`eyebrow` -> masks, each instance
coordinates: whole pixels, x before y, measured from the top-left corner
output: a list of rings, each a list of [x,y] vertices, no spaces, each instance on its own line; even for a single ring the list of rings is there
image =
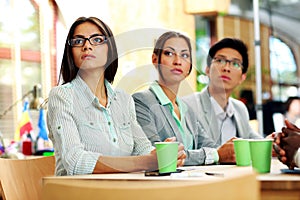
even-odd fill
[[[97,33],[93,34],[88,37],[87,38],[90,38],[96,36],[105,36],[102,34]],[[72,37],[77,38],[86,38],[84,35],[77,34],[79,35],[75,35]]]
[[[162,50],[165,50],[169,48],[170,49],[174,51],[175,53],[176,51],[173,47],[169,46],[166,47]],[[184,49],[179,52],[187,52],[185,51],[189,52],[189,50],[188,49]]]
[[[222,55],[215,55],[215,59],[217,57],[219,57],[227,59],[227,57],[221,54]],[[242,62],[239,58],[232,58],[231,60],[239,61]]]

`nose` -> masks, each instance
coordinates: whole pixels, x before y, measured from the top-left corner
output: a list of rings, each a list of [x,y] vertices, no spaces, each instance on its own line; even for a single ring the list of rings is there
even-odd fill
[[[180,55],[176,54],[175,55],[174,62],[173,60],[174,65],[181,65],[182,63]]]
[[[85,51],[89,49],[90,51],[92,48],[92,46],[89,39],[86,39],[83,46],[83,50]]]
[[[227,60],[226,61],[226,62],[224,66],[223,65],[223,70],[226,71],[230,71],[230,66],[231,68],[230,64],[231,66],[231,61]]]

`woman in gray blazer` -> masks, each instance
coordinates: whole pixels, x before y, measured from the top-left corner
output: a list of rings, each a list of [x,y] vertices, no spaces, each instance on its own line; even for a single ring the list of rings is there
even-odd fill
[[[160,36],[156,43],[152,56],[152,62],[158,72],[158,80],[152,83],[149,89],[144,91],[133,94],[136,109],[137,119],[147,136],[154,146],[155,142],[168,140],[172,137],[176,137],[177,140],[184,145],[187,156],[185,161],[185,165],[197,165],[218,163],[219,159],[219,155],[224,155],[218,152],[212,140],[208,137],[198,119],[192,108],[187,106],[177,95],[180,84],[190,73],[192,69],[192,53],[191,44],[189,38],[180,33],[169,31]],[[225,148],[220,148],[221,151]]]

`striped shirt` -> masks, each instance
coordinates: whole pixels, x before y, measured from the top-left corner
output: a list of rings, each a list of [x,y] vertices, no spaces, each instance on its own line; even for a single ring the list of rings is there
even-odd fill
[[[114,90],[108,81],[105,80],[105,85],[107,89],[108,102],[106,108],[100,104],[98,99],[92,92],[85,82],[78,75],[75,79],[69,83],[55,87],[50,91],[48,104],[47,123],[49,131],[49,137],[52,141],[54,146],[56,159],[56,175],[91,174],[100,156],[118,156],[145,155],[150,153],[153,148],[150,142],[137,122],[136,117],[134,103],[131,96],[120,90]]]

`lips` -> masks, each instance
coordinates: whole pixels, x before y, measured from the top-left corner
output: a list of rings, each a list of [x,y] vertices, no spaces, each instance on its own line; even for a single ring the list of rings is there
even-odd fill
[[[81,56],[81,59],[84,60],[88,59],[95,58],[95,56],[90,54],[85,54]]]
[[[231,78],[227,76],[223,75],[219,77],[223,80],[231,80]]]
[[[170,71],[176,74],[182,74],[183,72],[181,69],[177,68],[173,69]]]

